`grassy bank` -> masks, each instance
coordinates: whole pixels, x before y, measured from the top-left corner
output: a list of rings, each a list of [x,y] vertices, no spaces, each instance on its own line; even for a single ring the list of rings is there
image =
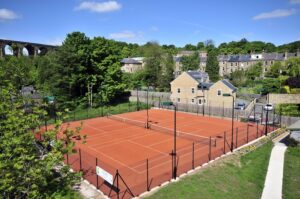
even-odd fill
[[[69,110],[66,115],[67,116],[64,120],[64,122],[81,120],[91,118],[106,116],[107,114],[108,113],[113,114],[117,114],[129,112],[133,112],[139,110],[143,110],[147,108],[147,105],[144,103],[139,103],[138,108],[137,107],[137,103],[133,102],[124,102],[126,103],[121,103],[113,105],[109,105],[95,108],[77,108],[73,110]],[[54,123],[54,118],[50,118],[52,119],[48,119],[47,123],[49,124]],[[151,105],[149,105],[150,109]]]
[[[199,198],[212,199],[225,198],[223,199],[241,198],[256,199],[261,197],[270,156],[273,144],[269,141],[268,143],[249,153],[243,156],[239,155],[233,155],[217,162],[213,165],[206,168],[191,176],[187,177],[160,190],[147,198],[153,199],[164,198],[164,199],[169,198],[184,198],[195,199]]]
[[[286,152],[285,157],[284,169],[283,186],[283,198],[286,199],[299,199],[300,197],[300,147],[289,147]]]

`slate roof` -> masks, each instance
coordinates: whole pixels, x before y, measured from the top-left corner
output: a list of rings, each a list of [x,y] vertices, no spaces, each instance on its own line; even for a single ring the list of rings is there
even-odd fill
[[[140,64],[142,63],[134,59],[130,58],[125,58],[121,60],[121,63],[126,64]]]
[[[204,72],[194,71],[187,71],[187,75],[188,74],[194,79],[200,83],[202,82],[206,82],[208,79],[209,78],[208,73]]]
[[[224,84],[232,90],[234,91],[232,92],[236,92],[237,90],[237,88],[230,83],[227,79],[222,79],[224,80],[221,80]]]
[[[198,89],[209,90],[209,88],[214,84],[212,83],[200,82],[198,86]]]

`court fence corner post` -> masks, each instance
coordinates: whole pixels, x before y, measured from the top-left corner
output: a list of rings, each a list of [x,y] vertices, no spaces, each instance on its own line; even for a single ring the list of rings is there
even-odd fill
[[[192,144],[192,169],[195,169],[195,165],[194,154],[194,141]]]
[[[96,168],[95,166],[96,172],[95,171],[96,175],[96,189],[98,189],[99,185],[98,179],[99,181],[97,171],[98,162],[98,158],[96,156]]]
[[[146,178],[147,182],[147,186],[146,190],[149,191],[150,191],[149,180],[149,168],[148,157],[146,160],[146,167],[147,171],[146,174],[147,172]]]
[[[226,152],[226,131],[224,131],[224,141],[223,145],[224,151],[224,155]]]

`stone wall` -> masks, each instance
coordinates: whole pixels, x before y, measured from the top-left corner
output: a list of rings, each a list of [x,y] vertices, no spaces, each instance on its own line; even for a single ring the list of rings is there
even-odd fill
[[[300,104],[300,94],[269,94],[269,102],[273,104],[292,103],[290,104]]]

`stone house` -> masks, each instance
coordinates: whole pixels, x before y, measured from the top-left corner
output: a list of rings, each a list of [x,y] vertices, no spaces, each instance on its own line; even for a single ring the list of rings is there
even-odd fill
[[[143,57],[137,57],[133,58],[125,58],[121,60],[121,70],[124,72],[129,73],[133,73],[139,70],[143,69],[145,64],[144,59]]]
[[[194,104],[202,105],[219,106],[217,107],[223,106],[228,108],[232,108],[232,97],[226,97],[222,94],[231,94],[235,99],[236,95],[236,89],[229,81],[225,80],[221,80],[215,83],[209,83],[209,78],[207,73],[194,71],[187,71],[189,72],[184,72],[171,82],[171,94],[170,98],[173,103],[177,103]]]

